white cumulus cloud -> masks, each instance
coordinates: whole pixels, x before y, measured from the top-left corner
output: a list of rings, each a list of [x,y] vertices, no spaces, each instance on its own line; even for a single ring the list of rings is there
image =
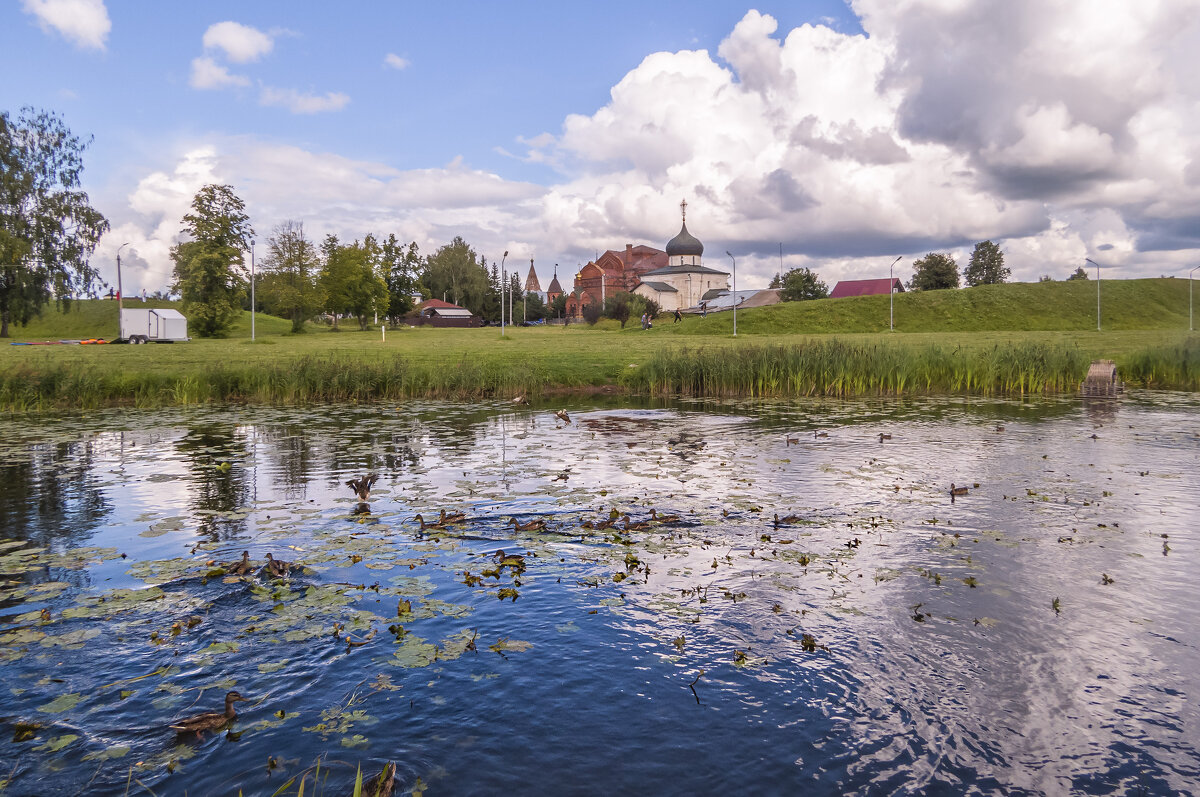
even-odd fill
[[[205,31],[202,41],[206,49],[222,51],[227,59],[234,63],[247,63],[256,61],[271,51],[274,45],[272,37],[256,28],[231,21],[223,21],[212,25]]]
[[[350,96],[339,92],[329,92],[323,95],[304,93],[292,88],[279,88],[264,86],[260,93],[260,105],[284,107],[296,114],[311,114],[341,110],[350,102]]]
[[[410,64],[409,60],[393,53],[388,53],[384,59],[384,64],[398,70],[406,69]]]
[[[107,38],[112,26],[103,0],[21,0],[24,10],[35,17],[43,30],[54,30],[76,45],[82,48],[104,50]]]
[[[244,86],[249,84],[248,78],[231,73],[226,66],[217,63],[212,57],[202,56],[192,60],[189,83],[193,88],[204,90],[220,89],[232,86]]]

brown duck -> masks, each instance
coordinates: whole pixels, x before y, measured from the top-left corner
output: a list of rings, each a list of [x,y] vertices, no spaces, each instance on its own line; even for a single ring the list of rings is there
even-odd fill
[[[254,568],[253,564],[250,560],[248,551],[244,551],[241,559],[226,564],[225,568],[228,573],[236,575],[242,575],[250,573]]]
[[[635,530],[644,530],[648,529],[652,526],[649,522],[645,521],[632,522],[630,517],[627,513],[622,519],[623,522],[622,529],[627,532]]]
[[[369,474],[356,479],[352,479],[345,482],[356,494],[360,500],[365,502],[369,500],[371,487],[378,479],[378,474]]]
[[[554,413],[556,417],[568,424],[570,424],[571,420],[566,410],[564,409],[560,409]]]
[[[443,525],[455,523],[462,523],[466,518],[465,512],[457,512],[447,513],[444,508],[440,510],[441,514],[437,525]]]
[[[169,727],[181,734],[193,733],[201,737],[204,732],[218,730],[223,728],[236,718],[236,713],[233,706],[234,702],[248,700],[235,691],[230,691],[225,698],[225,708],[224,712],[213,711],[200,714],[173,723]]]
[[[444,528],[444,524],[441,520],[437,520],[430,523],[426,522],[421,514],[418,514],[412,519],[420,524],[420,530],[423,532],[428,529],[440,529]]]
[[[512,525],[515,531],[529,531],[542,530],[546,528],[546,524],[544,519],[538,518],[521,524],[515,517],[510,519],[506,525]]]
[[[790,514],[782,518],[776,513],[774,517],[774,526],[777,528],[783,525],[787,525],[792,524],[800,520],[799,516],[794,514]]]
[[[961,496],[969,494],[969,488],[965,487],[956,487],[953,482],[950,487],[950,496]]]
[[[271,553],[267,553],[266,558],[267,562],[263,569],[269,575],[278,578],[287,578],[291,567],[291,563],[283,560],[276,560]]]
[[[662,524],[676,523],[680,521],[680,516],[676,514],[664,515],[658,515],[656,508],[651,508],[649,512],[651,519],[655,522]]]
[[[364,782],[359,793],[363,797],[392,797],[395,785],[396,765],[392,762],[388,762],[379,774]]]

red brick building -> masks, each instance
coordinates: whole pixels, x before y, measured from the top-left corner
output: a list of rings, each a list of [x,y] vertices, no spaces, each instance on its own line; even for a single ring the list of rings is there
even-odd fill
[[[624,291],[631,292],[640,283],[643,273],[668,266],[668,256],[666,252],[649,246],[627,244],[623,251],[608,250],[593,262],[585,264],[576,275],[572,291],[568,294],[566,312],[568,316],[577,318],[581,316],[583,307],[594,302],[602,302],[606,296],[614,292]]]

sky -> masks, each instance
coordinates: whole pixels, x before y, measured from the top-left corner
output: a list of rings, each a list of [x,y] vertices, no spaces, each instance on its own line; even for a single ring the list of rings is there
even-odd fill
[[[544,288],[557,265],[564,282],[599,252],[638,243],[662,248],[680,229],[680,200],[688,200],[688,229],[705,244],[704,264],[738,272],[739,288],[763,287],[780,268],[812,267],[824,281],[883,277],[897,255],[896,275],[908,280],[914,261],[930,251],[949,252],[964,266],[976,241],[1000,243],[1014,280],[1062,279],[1091,258],[1109,279],[1184,274],[1200,262],[1200,8],[1196,0],[784,0],[748,5],[703,0],[640,2],[259,2],[151,3],[116,0],[13,0],[0,5],[0,109],[14,115],[24,106],[55,111],[88,145],[83,187],[112,225],[91,261],[112,284],[120,245],[125,292],[164,289],[171,280],[169,253],[194,193],[206,183],[228,183],[245,202],[261,248],[279,223],[298,220],[312,239],[395,235],[429,254],[459,235],[486,258],[526,271],[532,258]]]

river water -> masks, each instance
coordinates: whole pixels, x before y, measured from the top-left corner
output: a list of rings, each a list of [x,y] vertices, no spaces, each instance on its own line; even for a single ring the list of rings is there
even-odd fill
[[[909,794],[1170,794],[1200,790],[1200,533],[1200,400],[1191,394],[1133,393],[1119,402],[937,398],[902,401],[575,402],[565,423],[548,408],[493,402],[298,408],[223,407],[0,420],[0,776],[8,794],[297,794],[349,794],[360,766],[365,778],[396,762],[398,793]],[[169,729],[181,717],[221,709],[226,691],[243,694],[235,722],[198,737]],[[267,554],[296,564],[286,580],[220,568],[246,552],[259,567]],[[369,503],[361,503],[344,482],[376,472]],[[443,509],[467,515],[456,525],[419,530]],[[614,515],[629,515],[631,528],[593,528]],[[509,520],[546,522],[546,529],[515,530]],[[678,520],[651,523],[650,509]]]

